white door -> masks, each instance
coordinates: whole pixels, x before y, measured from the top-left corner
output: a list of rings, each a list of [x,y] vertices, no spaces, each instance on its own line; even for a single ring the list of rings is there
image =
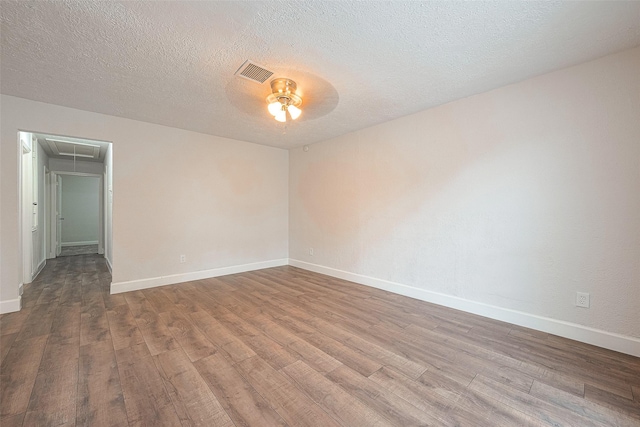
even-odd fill
[[[59,256],[61,252],[62,228],[62,221],[65,219],[62,215],[62,178],[60,175],[56,175],[56,201],[55,205],[56,213],[56,256]]]
[[[49,234],[47,238],[47,247],[48,245],[47,256],[48,259],[55,259],[57,250],[57,235],[58,229],[57,224],[58,220],[57,215],[58,211],[57,194],[57,183],[58,175],[54,172],[49,173],[49,180],[47,184],[47,193],[48,197],[47,202],[48,208],[47,217]]]
[[[32,143],[31,134],[20,132],[20,137],[22,153],[21,163],[22,207],[22,221],[23,279],[24,284],[31,283],[33,271],[33,231],[34,222],[33,187],[32,183],[33,175]]]
[[[43,233],[43,237],[42,241],[44,258],[47,259],[51,258],[51,230],[50,232],[51,224],[51,215],[50,211],[51,207],[51,192],[50,187],[51,175],[46,164],[44,167],[44,206],[42,207],[44,210]]]

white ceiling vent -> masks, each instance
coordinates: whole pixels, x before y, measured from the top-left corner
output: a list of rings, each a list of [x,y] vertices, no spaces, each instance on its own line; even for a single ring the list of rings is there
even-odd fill
[[[261,84],[263,83],[274,74],[270,71],[259,65],[255,63],[250,60],[246,60],[242,65],[235,73],[236,76],[255,82]]]

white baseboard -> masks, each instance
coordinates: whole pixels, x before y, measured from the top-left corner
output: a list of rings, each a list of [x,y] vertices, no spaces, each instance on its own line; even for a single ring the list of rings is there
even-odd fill
[[[113,269],[112,264],[109,258],[105,255],[104,257],[106,261],[106,264],[108,268],[110,273],[113,273]]]
[[[21,307],[21,296],[18,296],[18,298],[10,300],[2,301],[0,301],[0,314],[2,314],[20,311]]]
[[[97,241],[81,241],[77,242],[65,242],[61,243],[62,248],[63,247],[74,246],[96,245],[97,245],[100,243]]]
[[[46,264],[46,259],[44,259],[38,266],[36,271],[32,276],[32,281],[35,280],[40,273],[44,268]]]
[[[540,316],[524,312],[513,310],[439,293],[380,279],[323,266],[289,258],[289,265],[338,278],[381,289],[398,294],[490,318],[533,329],[635,356],[640,357],[640,339],[632,337],[596,329],[573,323]]]
[[[168,285],[232,274],[268,268],[288,265],[288,259],[280,259],[253,263],[192,272],[157,277],[123,282],[112,283],[110,293],[114,294]]]

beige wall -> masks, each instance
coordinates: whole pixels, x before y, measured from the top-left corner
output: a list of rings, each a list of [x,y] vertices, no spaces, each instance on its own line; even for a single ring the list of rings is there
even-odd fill
[[[456,297],[460,307],[471,307],[470,300],[488,313],[493,306],[640,338],[640,70],[640,48],[627,51],[458,101],[311,146],[308,152],[298,149],[290,151],[290,259],[364,276],[390,282],[389,288],[413,295],[431,295],[436,302],[442,295]],[[575,308],[575,291],[591,293],[591,309]]]
[[[113,142],[113,282],[123,282],[286,258],[288,251],[288,152],[284,150],[42,103],[3,95],[1,99],[1,218],[0,302],[18,298],[18,287],[22,280],[18,220],[18,129]],[[180,254],[187,255],[187,263],[179,263]]]

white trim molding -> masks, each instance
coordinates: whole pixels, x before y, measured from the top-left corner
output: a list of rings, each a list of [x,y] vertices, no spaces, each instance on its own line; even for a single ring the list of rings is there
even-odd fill
[[[98,245],[99,243],[97,240],[95,241],[90,241],[70,242],[65,242],[61,243],[62,248],[63,247],[74,246],[95,245]]]
[[[112,274],[113,273],[113,269],[112,264],[109,258],[109,257],[105,256],[107,255],[105,253],[104,258],[105,260],[110,273]]]
[[[46,257],[39,265],[36,270],[32,276],[32,280],[31,281],[35,280],[40,273],[41,273],[44,268],[46,264]]]
[[[289,259],[289,265],[303,269],[350,281],[428,302],[529,328],[635,356],[640,357],[640,339],[632,337],[596,329],[573,323],[535,315],[528,313],[504,308],[440,293],[434,292],[360,274],[345,271],[293,259]]]
[[[18,298],[10,300],[2,301],[0,301],[0,314],[4,314],[13,312],[17,312],[21,310],[21,296],[18,297]]]
[[[112,283],[110,293],[114,294],[156,287],[221,276],[268,268],[288,265],[288,258],[266,261],[218,268],[163,276],[129,281]]]

